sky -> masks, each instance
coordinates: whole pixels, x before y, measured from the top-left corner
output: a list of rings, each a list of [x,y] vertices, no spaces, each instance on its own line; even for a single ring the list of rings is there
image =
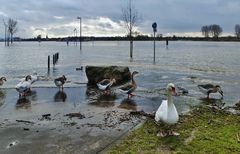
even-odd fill
[[[123,20],[123,15],[122,10],[126,8],[129,0],[0,0],[0,19],[2,20],[0,26],[0,37],[4,38],[4,27],[3,20],[7,21],[10,17],[18,22],[18,32],[14,35],[24,38],[35,37],[39,35],[51,37],[62,37],[73,36],[75,27],[78,31],[79,36],[79,23],[78,16],[82,18],[82,36],[125,36],[127,33]],[[153,33],[152,26],[153,21],[157,23],[157,33],[166,36],[170,36],[174,35],[179,36],[202,36],[200,30],[202,26],[206,25],[217,24],[223,28],[223,36],[234,35],[234,27],[236,24],[240,24],[240,0],[131,0],[133,7],[138,13],[138,19],[135,30],[141,34],[150,35]]]

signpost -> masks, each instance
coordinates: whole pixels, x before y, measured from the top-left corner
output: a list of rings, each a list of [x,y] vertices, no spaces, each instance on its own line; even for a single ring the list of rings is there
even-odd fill
[[[154,65],[155,63],[155,34],[157,31],[157,23],[155,21],[152,25],[153,30],[154,34]]]

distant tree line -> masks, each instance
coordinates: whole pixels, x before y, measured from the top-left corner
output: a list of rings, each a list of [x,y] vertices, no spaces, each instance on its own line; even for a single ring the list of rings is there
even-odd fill
[[[218,38],[223,31],[221,27],[220,26],[216,24],[211,24],[213,25],[208,25],[202,26],[201,31],[203,35],[207,38],[210,36],[215,37],[213,38]]]
[[[13,41],[13,37],[14,35],[17,31],[17,21],[11,18],[10,17],[6,23],[4,19],[3,22],[5,29],[5,40],[4,38],[5,42],[5,46],[9,46],[10,41],[12,45]]]
[[[240,38],[240,25],[238,24],[236,24],[235,27],[235,34],[238,39]]]
[[[218,25],[217,24],[214,24],[210,25],[206,25],[201,27],[201,31],[204,37],[209,38],[211,35],[214,38],[218,38],[221,34],[223,32],[222,28]],[[235,28],[235,34],[238,39],[240,38],[240,24],[236,24],[234,30]]]

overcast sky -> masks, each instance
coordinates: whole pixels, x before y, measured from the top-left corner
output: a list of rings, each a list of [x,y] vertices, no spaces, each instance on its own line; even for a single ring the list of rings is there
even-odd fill
[[[74,28],[79,29],[79,21],[76,16],[82,17],[82,34],[85,36],[122,36],[126,34],[122,19],[122,8],[126,7],[128,0],[0,0],[0,18],[7,20],[8,18],[12,18],[18,21],[18,32],[15,36],[26,37],[35,37],[40,34],[43,36],[55,37],[72,36]],[[200,30],[203,25],[216,24],[221,26],[225,35],[234,35],[234,24],[240,24],[240,0],[132,0],[132,3],[138,12],[140,19],[137,25],[137,31],[144,34],[152,34],[152,29],[151,24],[156,21],[158,25],[158,33],[165,35],[170,35],[185,36],[201,34]],[[0,37],[4,37],[4,28],[3,24],[0,24]]]

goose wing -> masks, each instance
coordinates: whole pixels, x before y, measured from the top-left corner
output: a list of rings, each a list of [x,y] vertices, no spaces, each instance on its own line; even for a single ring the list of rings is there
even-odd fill
[[[126,85],[119,88],[119,89],[124,92],[128,94],[130,94],[136,89],[136,85],[132,84],[128,84]]]
[[[204,85],[198,85],[199,88],[209,89],[208,90],[213,88],[215,86],[211,84],[206,84]]]
[[[107,85],[111,82],[110,81],[109,79],[105,79],[101,81],[97,84],[105,85]]]
[[[210,84],[207,84],[203,85],[198,85],[199,90],[203,93],[206,94],[208,94],[208,91],[213,90],[214,85]]]
[[[155,121],[159,122],[160,121],[167,121],[168,112],[167,114],[168,107],[167,104],[167,100],[163,100],[161,104],[155,114]]]
[[[31,85],[31,83],[27,81],[25,81],[18,83],[16,86],[16,90],[21,93],[24,92],[28,91],[30,89]]]
[[[37,75],[30,75],[31,77],[31,84],[37,81],[38,79]]]

